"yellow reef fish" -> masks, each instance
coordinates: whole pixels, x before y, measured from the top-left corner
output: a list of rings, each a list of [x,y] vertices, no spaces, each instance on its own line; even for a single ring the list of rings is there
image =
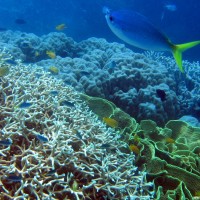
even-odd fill
[[[103,120],[107,125],[113,128],[117,128],[118,126],[118,122],[114,119],[106,117],[104,117]]]
[[[35,53],[35,57],[41,56],[40,55],[40,54],[37,50]]]
[[[139,154],[140,152],[140,150],[136,145],[132,144],[130,145],[129,146],[130,150],[136,154]]]
[[[55,52],[51,51],[48,51],[47,49],[46,54],[52,59],[56,58],[56,56]]]
[[[56,30],[61,31],[65,29],[66,29],[66,25],[63,23],[58,25],[55,27]]]
[[[133,139],[135,143],[136,141],[136,143],[140,142],[140,137],[136,134],[135,134]]]
[[[196,197],[200,197],[200,191],[196,191],[194,196]]]
[[[175,140],[172,138],[168,137],[166,138],[165,139],[166,144],[167,143],[172,143],[170,144],[175,143]]]
[[[57,75],[59,73],[59,69],[58,68],[54,66],[50,66],[48,69],[51,73]]]
[[[5,76],[9,74],[9,67],[6,65],[2,65],[4,66],[0,67],[0,77],[1,77]]]

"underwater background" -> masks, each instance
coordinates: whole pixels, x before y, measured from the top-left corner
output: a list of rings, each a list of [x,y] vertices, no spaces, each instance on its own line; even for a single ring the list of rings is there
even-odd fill
[[[0,0],[0,155],[0,199],[25,199],[60,200],[65,199],[80,200],[110,200],[114,199],[127,200],[132,199],[137,200],[200,199],[200,64],[199,59],[200,45],[188,50],[183,55],[183,62],[184,72],[180,71],[172,55],[168,53],[161,52],[145,51],[131,46],[118,39],[109,28],[102,10],[104,6],[114,10],[129,9],[143,14],[176,44],[200,40],[199,10],[200,6],[200,0],[170,0],[61,0],[56,1],[48,0]]]
[[[197,0],[185,1],[187,0],[176,0],[172,1],[164,0],[148,0],[150,1],[142,0],[126,0],[122,1],[118,0],[114,1],[104,0],[97,0],[93,1],[77,0],[76,1],[70,0],[66,1],[62,0],[58,1],[45,0],[47,1],[33,0],[28,1],[24,0],[17,0],[19,1],[9,0],[6,1],[0,0],[0,18],[1,16],[0,28],[23,31],[33,33],[40,35],[46,34],[55,30],[55,26],[62,23],[65,23],[67,27],[64,32],[69,36],[78,41],[92,37],[99,37],[107,39],[109,41],[116,41],[121,42],[118,38],[113,35],[107,26],[104,15],[102,12],[103,7],[106,6],[113,10],[126,9],[130,9],[138,12],[144,15],[173,41],[175,44],[198,40],[200,31],[200,26],[199,22],[200,16],[199,12],[200,8],[200,2]],[[185,58],[189,60],[199,60],[199,55],[200,47],[196,47],[184,53]],[[26,24],[20,25],[15,23],[15,19],[22,19],[26,21]],[[166,9],[166,5],[171,5],[176,7],[175,10],[171,8]]]

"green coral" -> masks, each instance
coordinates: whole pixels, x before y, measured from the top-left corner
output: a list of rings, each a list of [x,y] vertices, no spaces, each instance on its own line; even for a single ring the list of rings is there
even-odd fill
[[[118,123],[118,129],[119,129],[123,132],[130,133],[137,130],[138,125],[137,122],[126,113],[120,109],[118,108],[111,102],[102,98],[96,97],[92,97],[82,94],[80,96],[82,100],[84,100],[89,107],[94,113],[98,115],[98,116],[101,120],[105,117],[109,117],[116,120]]]
[[[94,97],[90,97],[86,95],[81,95],[81,98],[86,102],[90,109],[97,114],[100,119],[104,117],[110,117],[118,121],[119,125],[118,128],[124,136],[123,139],[129,144],[136,144],[140,150],[139,154],[137,155],[136,164],[140,170],[143,170],[147,172],[147,180],[155,182],[156,198],[158,200],[170,200],[175,199],[186,200],[184,199],[192,200],[196,193],[200,191],[200,128],[190,126],[185,122],[177,120],[170,120],[163,129],[157,126],[156,122],[149,120],[142,120],[139,124],[125,112],[116,107],[113,103],[101,98]],[[137,135],[141,138],[136,141],[133,135]]]
[[[0,77],[1,77],[5,76],[9,74],[9,67],[10,66],[6,65],[3,64],[0,68]]]
[[[148,124],[147,122],[142,122],[140,127],[144,129],[143,133],[146,139],[143,141],[142,139],[140,142],[146,150],[149,145],[154,146],[155,152],[155,156],[149,151],[142,151],[140,157],[138,160],[138,165],[142,164],[143,167],[145,165],[146,169],[145,170],[149,172],[149,176],[150,180],[154,180],[154,182],[157,188],[157,199],[192,199],[196,192],[200,191],[200,166],[199,147],[194,144],[198,144],[198,140],[200,133],[200,129],[198,128],[189,126],[187,123],[177,120],[173,120],[168,122],[164,129],[156,128],[155,123],[153,128],[144,124]],[[174,143],[168,143],[163,139],[167,136],[174,138]],[[162,184],[158,181],[155,180],[165,180]],[[155,137],[160,135],[161,141],[157,141],[159,137]],[[154,137],[151,136],[153,131]],[[161,168],[158,171],[158,166]],[[149,124],[152,124],[150,121]]]

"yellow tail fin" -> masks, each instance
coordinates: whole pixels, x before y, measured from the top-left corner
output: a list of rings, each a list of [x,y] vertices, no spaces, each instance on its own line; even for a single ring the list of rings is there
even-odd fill
[[[173,54],[174,57],[179,68],[181,72],[185,72],[184,71],[182,64],[182,52],[186,51],[186,50],[195,46],[199,44],[200,44],[200,39],[199,41],[195,41],[183,44],[174,45],[172,46]]]

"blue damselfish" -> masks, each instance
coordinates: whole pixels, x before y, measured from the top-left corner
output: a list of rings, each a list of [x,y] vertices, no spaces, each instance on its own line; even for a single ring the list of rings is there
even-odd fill
[[[112,11],[105,7],[103,11],[105,13],[105,17],[108,25],[114,34],[127,43],[134,46],[145,50],[156,51],[171,51],[181,72],[183,72],[182,59],[182,52],[199,44],[200,44],[200,40],[182,44],[175,45],[151,23],[150,23],[146,17],[136,12],[131,11],[127,10]]]

